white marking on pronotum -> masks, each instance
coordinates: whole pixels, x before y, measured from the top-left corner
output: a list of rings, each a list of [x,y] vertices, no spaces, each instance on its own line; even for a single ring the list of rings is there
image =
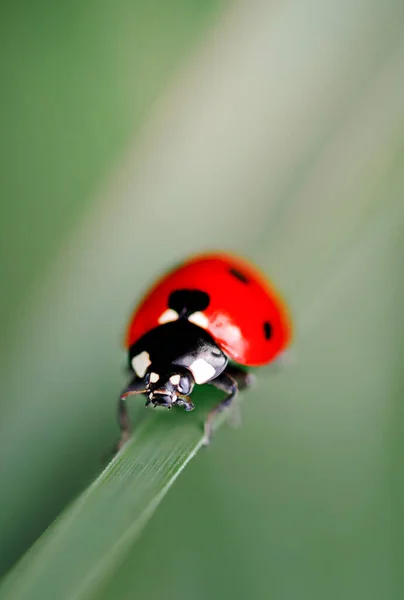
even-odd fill
[[[202,358],[197,358],[189,367],[194,377],[195,383],[200,384],[206,383],[208,381],[214,376],[216,372],[215,368]]]
[[[166,311],[162,313],[158,320],[158,324],[162,324],[178,320],[179,316],[177,312],[172,309],[167,309]]]
[[[147,370],[151,363],[149,354],[147,351],[143,351],[132,359],[132,366],[134,370],[139,377],[144,377]]]
[[[191,316],[187,319],[194,324],[199,326],[205,329],[207,329],[209,324],[209,320],[203,312],[198,311],[190,315]]]
[[[156,383],[159,379],[159,375],[156,373],[152,372],[150,375],[150,382],[152,383]]]
[[[174,375],[173,374],[170,378],[170,382],[174,385],[178,385],[180,381],[180,375],[178,374]]]

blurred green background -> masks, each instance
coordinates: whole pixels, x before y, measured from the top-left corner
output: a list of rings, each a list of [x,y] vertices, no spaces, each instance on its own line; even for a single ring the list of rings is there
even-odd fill
[[[130,310],[148,283],[168,266],[192,252],[211,247],[231,249],[255,260],[271,277],[289,301],[296,325],[295,363],[276,374],[262,368],[257,385],[244,399],[242,428],[221,430],[209,451],[200,453],[174,486],[123,565],[97,597],[103,600],[138,597],[193,598],[366,599],[403,598],[402,559],[402,396],[404,207],[404,4],[399,0],[240,2],[181,0],[52,3],[43,1],[2,5],[0,22],[1,106],[1,239],[0,570],[4,574],[63,509],[100,471],[100,457],[116,438],[115,397],[125,379],[122,335]]]

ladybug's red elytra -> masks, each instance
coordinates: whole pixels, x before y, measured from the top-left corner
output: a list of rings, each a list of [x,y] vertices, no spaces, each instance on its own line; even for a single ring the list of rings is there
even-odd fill
[[[212,433],[212,422],[215,415],[230,405],[239,390],[249,386],[252,377],[240,366],[260,366],[270,363],[287,347],[291,339],[291,323],[286,306],[270,282],[252,265],[243,259],[225,253],[211,253],[193,257],[161,278],[144,297],[131,318],[126,337],[129,365],[134,377],[120,395],[118,415],[122,436],[118,448],[129,438],[130,426],[125,399],[130,395],[143,394],[147,397],[146,405],[170,407],[177,405],[189,410],[194,408],[190,395],[195,385],[210,383],[224,392],[226,396],[210,413],[205,423],[205,444],[209,443]],[[229,359],[238,365],[229,364]]]

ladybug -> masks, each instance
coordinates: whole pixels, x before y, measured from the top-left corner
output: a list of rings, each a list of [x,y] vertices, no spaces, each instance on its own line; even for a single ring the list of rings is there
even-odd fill
[[[193,257],[158,280],[136,308],[128,327],[126,337],[129,365],[133,378],[119,396],[118,417],[122,435],[118,448],[128,439],[130,431],[126,400],[131,395],[144,394],[147,398],[146,405],[168,407],[183,406],[188,412],[195,407],[190,398],[195,385],[211,384],[224,392],[226,397],[209,413],[205,423],[203,443],[208,444],[212,434],[212,425],[215,415],[230,405],[239,390],[249,386],[253,377],[241,367],[253,367],[269,364],[286,348],[291,338],[291,323],[284,303],[275,289],[256,268],[241,258],[222,253],[210,253]]]

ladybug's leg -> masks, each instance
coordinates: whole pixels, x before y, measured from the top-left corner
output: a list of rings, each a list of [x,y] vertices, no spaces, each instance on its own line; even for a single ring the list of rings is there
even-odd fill
[[[209,383],[214,386],[223,391],[228,395],[209,413],[204,426],[204,438],[203,443],[206,447],[210,442],[212,437],[213,423],[215,416],[226,408],[230,406],[231,403],[236,396],[238,391],[238,385],[235,379],[225,371],[216,378]]]
[[[254,384],[255,380],[255,376],[250,372],[245,371],[240,367],[236,365],[232,365],[228,364],[225,370],[225,374],[226,373],[236,380],[238,386],[239,392]]]
[[[146,392],[144,381],[136,376],[122,392],[118,401],[118,422],[121,432],[121,438],[116,447],[117,452],[129,438],[131,429],[129,416],[127,408],[126,399],[128,396],[141,394]]]
[[[178,398],[177,403],[176,401],[177,406],[181,406],[185,408],[186,411],[192,411],[195,407],[191,400],[190,400],[189,396],[182,396]]]
[[[252,373],[245,370],[237,365],[231,364],[226,366],[225,372],[229,375],[234,379],[235,379],[238,387],[238,390],[241,391],[252,385],[255,381],[255,377]],[[236,401],[231,405],[229,413],[228,422],[229,426],[235,428],[240,426],[242,421],[241,416],[240,406],[239,402]]]

